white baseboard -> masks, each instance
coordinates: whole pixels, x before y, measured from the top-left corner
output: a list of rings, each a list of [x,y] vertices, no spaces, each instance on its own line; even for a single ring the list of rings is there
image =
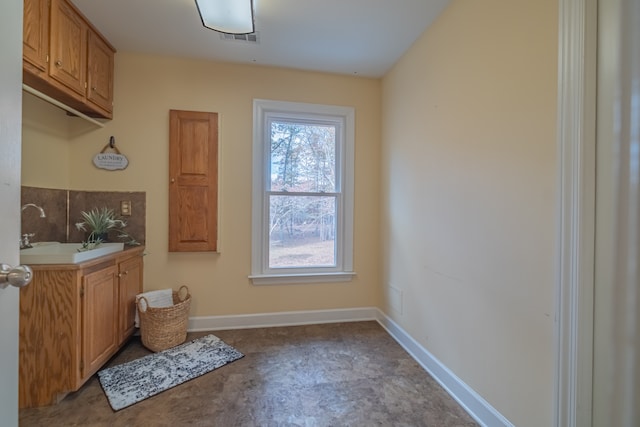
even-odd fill
[[[304,325],[313,324],[364,321],[377,321],[478,423],[482,426],[489,427],[514,427],[511,423],[477,393],[467,385],[401,328],[398,324],[377,308],[371,307],[362,308],[285,312],[242,315],[195,317],[189,318],[188,331],[207,331]]]
[[[188,331],[200,331],[255,328],[304,325],[311,324],[331,323],[361,321],[373,321],[378,319],[377,308],[367,307],[362,308],[286,312],[240,315],[196,317],[189,318]]]
[[[473,390],[408,334],[396,323],[378,309],[378,321],[401,346],[456,400],[481,426],[492,427],[514,427],[509,421],[477,393]]]

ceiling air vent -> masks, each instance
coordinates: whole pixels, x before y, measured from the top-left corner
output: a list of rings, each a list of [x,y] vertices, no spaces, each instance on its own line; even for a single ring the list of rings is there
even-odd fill
[[[221,33],[220,36],[221,39],[227,41],[232,41],[250,43],[254,44],[259,42],[259,37],[258,32],[255,32],[247,34],[239,34]]]

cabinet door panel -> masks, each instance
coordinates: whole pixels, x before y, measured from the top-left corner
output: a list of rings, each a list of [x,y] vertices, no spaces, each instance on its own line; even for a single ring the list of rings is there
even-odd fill
[[[134,332],[135,326],[135,314],[136,310],[135,301],[135,297],[142,292],[143,274],[143,263],[141,255],[122,262],[119,264],[119,292],[120,312],[119,335],[119,344],[121,344]]]
[[[86,74],[87,25],[71,6],[61,0],[51,0],[51,13],[50,56],[49,73],[51,77],[73,91],[83,99],[85,94]]]
[[[113,94],[113,84],[114,54],[111,48],[97,35],[90,30],[88,37],[88,55],[87,78],[88,87],[87,92],[87,99],[108,112],[112,112]]]
[[[106,360],[111,356],[118,346],[116,325],[117,325],[117,268],[113,266],[83,276],[84,297],[83,308],[83,359],[81,365],[81,376],[84,378],[95,373]]]
[[[169,252],[217,251],[218,143],[218,113],[170,110],[170,152],[169,229]]]
[[[23,26],[23,59],[28,62],[40,71],[46,72],[47,68],[47,59],[49,52],[49,9],[48,0],[24,0],[24,6],[23,13],[24,17]]]

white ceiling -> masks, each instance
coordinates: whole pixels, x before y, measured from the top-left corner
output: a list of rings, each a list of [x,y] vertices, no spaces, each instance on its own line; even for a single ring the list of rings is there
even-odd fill
[[[222,40],[219,33],[202,27],[194,0],[71,0],[118,51],[156,54],[214,60],[218,61],[254,64],[372,77],[382,77],[447,5],[449,0],[254,0],[255,24],[259,39],[257,44],[236,41]]]

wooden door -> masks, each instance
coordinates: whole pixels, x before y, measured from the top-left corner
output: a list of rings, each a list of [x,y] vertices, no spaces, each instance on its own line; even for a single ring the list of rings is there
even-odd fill
[[[142,292],[143,276],[143,261],[141,256],[136,256],[132,258],[124,261],[119,264],[119,312],[118,345],[122,344],[134,332],[135,324],[135,314],[136,310],[135,301],[135,297]]]
[[[37,70],[33,70],[29,67],[30,71],[46,73],[49,50],[49,0],[24,0],[23,18],[23,59]]]
[[[217,187],[218,175],[218,113],[184,111],[170,110],[170,142],[169,225],[169,252],[217,251],[217,203],[218,191]]]
[[[85,98],[86,79],[87,25],[80,15],[65,0],[51,0],[51,18],[49,74],[56,81],[68,88],[81,99]]]
[[[117,313],[117,269],[114,265],[83,276],[83,316],[82,339],[82,359],[80,364],[81,380],[83,380],[97,371],[103,365],[118,347],[117,336],[117,324],[118,320]]]
[[[87,100],[104,110],[110,119],[113,106],[113,83],[114,61],[114,50],[99,36],[90,30],[88,34],[87,81]]]

